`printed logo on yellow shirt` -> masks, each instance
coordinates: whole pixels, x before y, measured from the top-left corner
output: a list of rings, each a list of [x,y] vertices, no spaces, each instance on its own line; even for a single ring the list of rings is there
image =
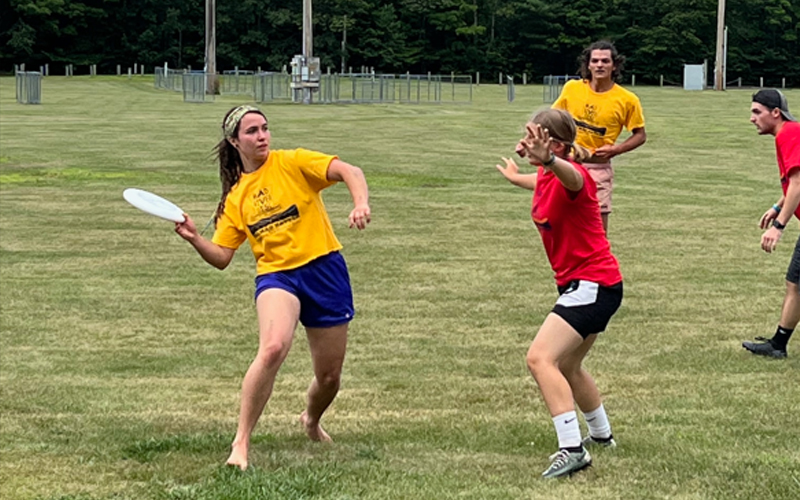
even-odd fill
[[[274,205],[268,187],[260,189],[252,195],[252,203],[256,211],[257,216],[262,216],[271,215],[279,209],[278,205]]]
[[[596,122],[597,116],[597,111],[594,105],[587,103],[584,108],[583,115],[580,120],[576,119],[576,125],[587,132],[601,137],[605,136],[607,129],[606,127],[597,127],[590,124]]]
[[[261,188],[251,195],[251,199],[252,205],[255,210],[253,214],[253,218],[258,218],[258,222],[246,225],[253,236],[257,238],[261,235],[267,234],[282,226],[295,220],[299,219],[299,211],[297,205],[292,205],[287,209],[278,213],[280,206],[273,203],[269,188]]]
[[[257,238],[265,233],[269,233],[280,227],[299,219],[300,215],[297,205],[294,204],[287,209],[275,215],[261,219],[254,224],[248,224],[247,226],[252,235]]]

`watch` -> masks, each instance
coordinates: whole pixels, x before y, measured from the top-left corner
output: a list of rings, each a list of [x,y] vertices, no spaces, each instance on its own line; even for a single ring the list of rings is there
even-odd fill
[[[772,226],[782,231],[786,228],[786,225],[785,224],[781,224],[777,219],[773,219],[772,224]]]
[[[550,156],[548,160],[542,163],[543,167],[548,167],[552,166],[555,162],[556,158],[554,153],[551,150],[550,155]]]

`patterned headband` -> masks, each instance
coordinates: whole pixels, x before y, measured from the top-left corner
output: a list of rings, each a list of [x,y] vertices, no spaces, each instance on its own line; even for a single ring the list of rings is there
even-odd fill
[[[237,126],[246,113],[255,112],[264,115],[259,108],[248,105],[243,105],[234,109],[225,120],[223,126],[223,130],[225,137],[233,137]]]

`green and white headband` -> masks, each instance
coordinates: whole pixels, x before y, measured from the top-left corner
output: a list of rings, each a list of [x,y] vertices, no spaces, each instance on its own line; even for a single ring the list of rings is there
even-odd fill
[[[237,126],[245,114],[252,112],[256,112],[263,115],[260,109],[254,106],[248,105],[243,105],[234,109],[225,120],[223,126],[223,130],[225,137],[233,137]]]

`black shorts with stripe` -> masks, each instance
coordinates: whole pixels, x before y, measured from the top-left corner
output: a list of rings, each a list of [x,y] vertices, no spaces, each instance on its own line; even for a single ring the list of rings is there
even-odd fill
[[[551,311],[561,317],[584,338],[605,330],[611,318],[621,305],[623,294],[623,286],[622,281],[607,288],[591,281],[581,280],[573,280],[565,286],[558,286],[560,297]]]

